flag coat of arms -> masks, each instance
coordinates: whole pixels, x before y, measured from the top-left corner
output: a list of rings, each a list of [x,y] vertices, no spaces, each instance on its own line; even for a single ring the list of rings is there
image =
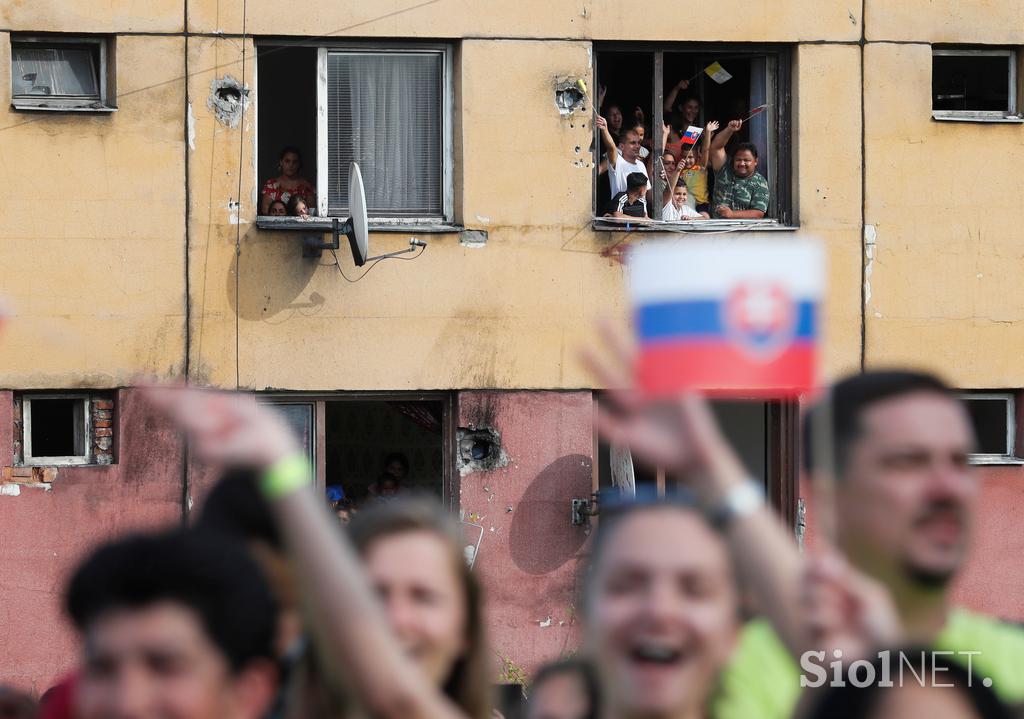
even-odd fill
[[[688,126],[681,138],[682,145],[694,146],[702,133],[702,128],[694,126]]]
[[[731,74],[727,72],[719,62],[716,61],[705,68],[704,72],[714,81],[719,84],[723,84],[732,78]]]
[[[824,288],[822,251],[816,243],[804,240],[727,239],[649,242],[630,252],[630,283],[639,351],[635,372],[637,383],[648,397],[671,396],[682,390],[701,390],[720,396],[791,397],[815,388],[819,306]]]

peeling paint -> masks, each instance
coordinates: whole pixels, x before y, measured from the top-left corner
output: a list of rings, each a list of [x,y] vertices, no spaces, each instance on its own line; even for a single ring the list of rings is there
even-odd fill
[[[864,228],[864,247],[865,259],[864,282],[864,302],[866,306],[871,301],[871,289],[870,280],[873,270],[873,265],[875,257],[875,249],[877,234],[875,225],[866,224]]]
[[[4,484],[0,486],[0,496],[19,496],[21,489],[21,485],[17,484]]]
[[[469,248],[477,249],[485,247],[488,239],[488,233],[483,230],[465,230],[460,233],[459,241],[460,245]]]
[[[477,214],[476,217],[477,221],[483,224],[488,224],[491,222],[491,218],[483,215]]]
[[[547,628],[552,626],[553,622],[552,618],[549,614],[544,620],[538,620],[539,628]]]
[[[191,101],[187,105],[186,125],[187,129],[187,138],[188,146],[191,151],[195,151],[195,116]]]

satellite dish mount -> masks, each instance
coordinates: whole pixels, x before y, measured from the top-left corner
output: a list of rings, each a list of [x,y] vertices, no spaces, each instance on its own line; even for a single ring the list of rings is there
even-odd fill
[[[303,257],[312,258],[321,258],[323,250],[337,251],[340,247],[340,237],[343,233],[348,238],[355,266],[361,267],[367,262],[396,256],[414,251],[416,247],[425,247],[427,243],[414,238],[410,240],[410,248],[369,258],[368,225],[364,186],[358,164],[353,162],[350,166],[349,175],[349,199],[350,217],[341,225],[338,218],[332,218],[332,242],[323,243],[318,236],[308,236],[303,239]]]

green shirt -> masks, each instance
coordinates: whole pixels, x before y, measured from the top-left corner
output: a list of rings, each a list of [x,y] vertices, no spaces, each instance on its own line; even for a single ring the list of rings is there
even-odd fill
[[[733,210],[748,210],[752,209],[767,212],[770,194],[768,183],[764,176],[755,171],[750,177],[740,178],[734,175],[730,157],[715,175],[714,202],[714,208],[724,205]]]
[[[765,620],[755,620],[744,627],[736,653],[721,678],[720,690],[713,703],[712,715],[717,719],[790,719],[800,696],[800,670],[770,625]],[[963,610],[952,610],[947,623],[934,642],[934,650],[956,652],[942,657],[967,667],[969,658],[972,671],[981,679],[992,678],[992,690],[1007,704],[1024,703],[1024,629],[988,617]],[[833,676],[828,655],[823,662],[815,662],[828,671],[828,681]],[[962,652],[979,652],[968,657]]]

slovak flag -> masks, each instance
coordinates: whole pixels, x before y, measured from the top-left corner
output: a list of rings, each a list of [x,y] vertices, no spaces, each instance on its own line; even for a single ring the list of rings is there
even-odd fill
[[[640,389],[650,397],[666,397],[688,389],[699,389],[718,396],[755,397],[791,397],[815,388],[819,305],[824,289],[822,249],[815,243],[807,240],[767,240],[733,237],[720,239],[651,241],[637,247],[630,253],[631,292],[639,350],[635,376]]]
[[[694,145],[697,141],[702,133],[702,128],[694,126],[688,126],[686,131],[682,135],[681,140],[682,144],[690,146]]]

